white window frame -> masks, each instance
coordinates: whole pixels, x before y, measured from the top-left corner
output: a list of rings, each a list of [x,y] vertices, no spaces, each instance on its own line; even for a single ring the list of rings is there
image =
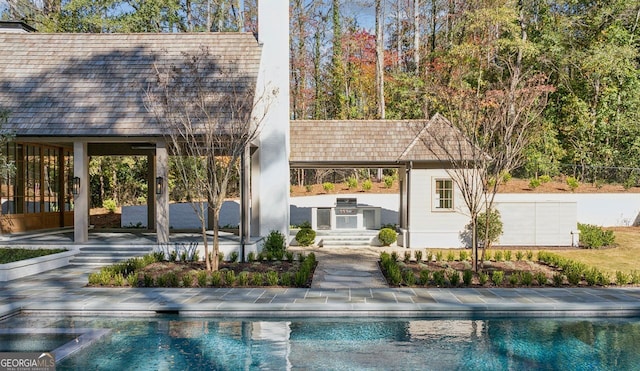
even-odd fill
[[[443,178],[433,178],[432,187],[432,211],[441,212],[449,212],[454,210],[455,200],[454,194],[455,186],[453,180],[450,178]],[[445,187],[439,188],[439,183],[449,185],[449,187]],[[450,204],[449,207],[443,207],[443,202],[448,202]],[[450,197],[442,197],[449,191]]]

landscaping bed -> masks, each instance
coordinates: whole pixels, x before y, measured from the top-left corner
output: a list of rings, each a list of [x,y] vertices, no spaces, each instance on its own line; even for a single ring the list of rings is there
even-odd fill
[[[463,249],[456,257],[453,251],[444,256],[443,251],[433,255],[427,251],[424,261],[421,250],[415,257],[408,251],[402,258],[396,253],[381,253],[379,264],[382,272],[390,286],[423,287],[541,287],[547,286],[564,287],[623,285],[640,285],[640,272],[635,270],[629,273],[619,271],[613,276],[594,267],[586,265],[547,251],[539,251],[535,257],[532,251],[497,251],[488,253],[478,272],[473,272],[469,253]]]
[[[13,280],[28,276],[37,274],[68,265],[70,260],[76,253],[76,251],[68,251],[64,249],[35,249],[13,248],[2,248],[0,251],[0,282]]]
[[[317,263],[314,253],[306,255],[300,254],[294,259],[293,254],[287,254],[284,260],[273,260],[262,257],[258,260],[244,263],[229,261],[219,262],[219,271],[211,272],[207,271],[203,261],[167,261],[156,253],[140,258],[131,259],[125,262],[102,268],[99,272],[89,275],[89,286],[116,287],[128,286],[133,287],[267,287],[310,287],[311,282]]]

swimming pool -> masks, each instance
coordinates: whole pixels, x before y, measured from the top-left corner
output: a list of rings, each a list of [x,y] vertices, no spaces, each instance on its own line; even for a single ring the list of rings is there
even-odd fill
[[[636,350],[640,341],[640,318],[610,319],[478,319],[471,320],[346,319],[270,320],[208,319],[183,318],[170,316],[142,318],[76,317],[49,317],[20,315],[0,323],[2,329],[39,328],[77,328],[101,330],[102,334],[90,346],[79,350],[57,363],[57,369],[162,370],[206,369],[213,370],[284,369],[335,370],[372,369],[417,369],[428,370],[461,369],[485,370],[536,369],[581,370],[640,370],[640,353]],[[53,349],[38,349],[45,352]]]

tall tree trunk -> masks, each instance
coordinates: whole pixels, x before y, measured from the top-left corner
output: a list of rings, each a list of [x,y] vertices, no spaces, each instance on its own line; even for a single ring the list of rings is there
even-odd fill
[[[376,29],[376,85],[378,116],[381,119],[385,119],[386,114],[385,111],[384,82],[384,45],[383,22],[383,17],[382,0],[376,0],[375,9],[375,15],[376,19],[375,23]]]
[[[413,16],[414,46],[414,54],[415,72],[416,76],[419,76],[420,64],[420,0],[413,0],[414,9],[413,12]]]

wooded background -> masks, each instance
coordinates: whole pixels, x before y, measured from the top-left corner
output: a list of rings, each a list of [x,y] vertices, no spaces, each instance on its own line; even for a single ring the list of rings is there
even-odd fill
[[[538,126],[526,151],[526,162],[512,175],[524,178],[571,175],[584,182],[617,182],[634,187],[640,178],[640,105],[639,44],[640,0],[370,0],[350,1],[328,0],[290,0],[291,119],[414,119],[427,118],[438,112],[447,117],[459,116],[460,105],[451,105],[451,99],[474,93],[482,104],[491,105],[490,97],[516,68],[525,76],[536,81],[529,89],[548,89],[549,96]],[[43,32],[125,32],[256,31],[257,0],[133,0],[6,0],[0,3],[0,17],[5,20],[22,20]],[[106,198],[116,198],[119,204],[134,202],[144,194],[143,186],[132,187],[145,179],[140,168],[145,162],[123,158],[105,159],[92,159],[92,180],[101,191],[94,204]],[[185,198],[186,194],[175,194],[174,199]],[[313,172],[309,177],[321,182]]]

